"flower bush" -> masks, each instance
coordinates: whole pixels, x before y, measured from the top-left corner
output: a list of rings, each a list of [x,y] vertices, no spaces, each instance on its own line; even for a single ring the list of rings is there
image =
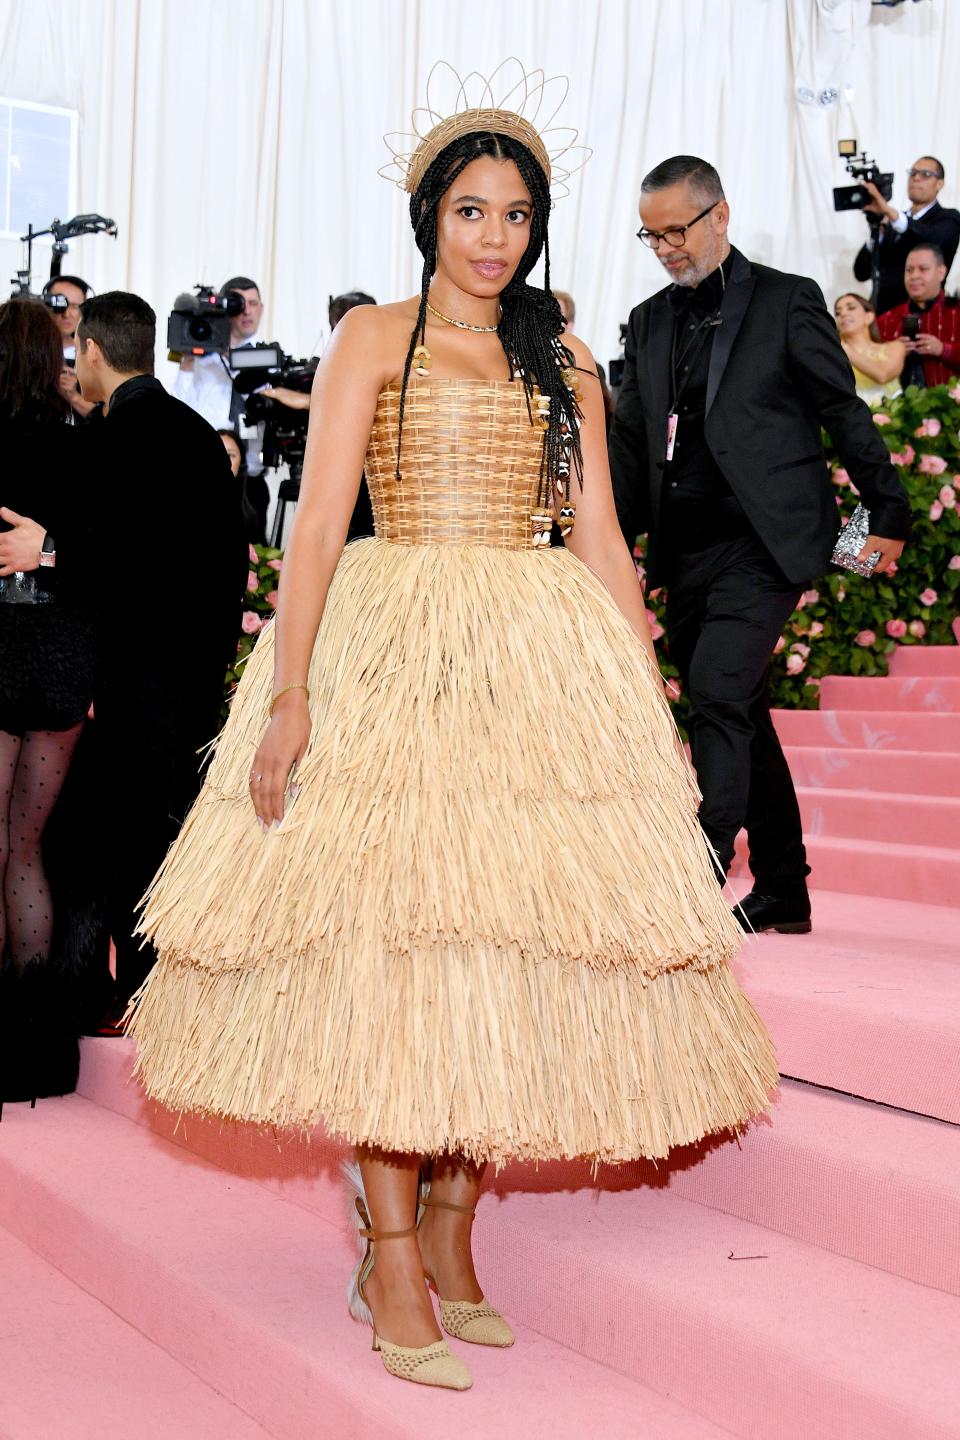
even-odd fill
[[[282,566],[282,552],[277,549],[251,544],[248,548],[249,570],[236,657],[226,676],[225,689],[224,715],[242,674],[243,666],[265,624],[273,617],[277,599],[277,592]]]
[[[893,573],[867,579],[834,567],[814,581],[786,625],[771,660],[771,691],[775,707],[817,708],[820,677],[831,674],[881,676],[887,674],[890,656],[900,644],[953,644],[952,624],[960,609],[960,384],[923,389],[913,386],[875,410],[874,420],[899,470],[912,510],[913,532]],[[859,502],[856,490],[826,441],[836,493],[839,529]],[[663,593],[647,594],[648,611],[660,629],[665,626]],[[664,675],[674,677],[667,635],[657,640]],[[639,547],[633,553],[643,576],[643,550]],[[678,720],[685,702],[680,698]]]

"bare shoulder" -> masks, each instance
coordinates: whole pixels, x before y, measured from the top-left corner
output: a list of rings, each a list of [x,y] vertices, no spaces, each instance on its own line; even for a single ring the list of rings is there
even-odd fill
[[[376,373],[380,383],[385,384],[402,370],[416,316],[416,302],[405,301],[390,304],[357,306],[347,312],[336,327],[324,357],[337,365],[344,363],[361,366]]]
[[[574,363],[577,369],[596,379],[597,375],[597,364],[589,348],[580,337],[566,332],[561,338],[561,344],[574,355]]]

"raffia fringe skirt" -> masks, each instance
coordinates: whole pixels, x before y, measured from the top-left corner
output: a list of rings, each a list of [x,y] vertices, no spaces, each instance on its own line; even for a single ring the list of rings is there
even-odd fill
[[[310,669],[312,737],[298,776],[300,791],[279,828],[264,837],[247,796],[251,761],[267,722],[272,685],[273,631],[265,631],[251,657],[201,795],[149,892],[142,927],[161,957],[139,995],[130,1029],[138,1046],[138,1071],[150,1095],[171,1108],[283,1127],[324,1126],[348,1140],[406,1152],[458,1151],[479,1159],[586,1157],[606,1161],[665,1156],[671,1147],[742,1125],[765,1108],[778,1076],[768,1035],[727,967],[740,941],[696,818],[697,793],[650,662],[601,583],[569,553],[362,541],[347,547],[331,586]]]

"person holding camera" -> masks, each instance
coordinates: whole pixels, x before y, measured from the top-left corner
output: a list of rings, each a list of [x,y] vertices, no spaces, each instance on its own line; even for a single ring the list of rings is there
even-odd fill
[[[215,429],[238,429],[245,405],[245,397],[234,388],[233,379],[236,372],[230,368],[228,355],[214,353],[201,356],[183,355],[173,389],[174,395],[201,415]],[[224,282],[218,293],[220,299],[232,291],[243,300],[243,309],[231,318],[229,349],[253,347],[259,340],[259,330],[264,308],[258,284],[247,276],[237,275]],[[253,435],[245,435],[247,475],[256,476],[262,472],[259,429],[255,426]]]
[[[854,276],[863,283],[872,279],[875,247],[879,246],[878,259],[877,294],[871,298],[878,315],[893,309],[908,300],[903,278],[906,259],[913,247],[922,242],[935,244],[941,249],[948,272],[960,243],[960,212],[941,206],[938,197],[943,187],[945,175],[942,163],[934,156],[921,156],[908,171],[908,206],[901,211],[884,197],[874,182],[864,181],[864,189],[871,194],[871,201],[863,209],[871,228],[870,235],[855,259]]]
[[[948,268],[945,255],[939,246],[925,242],[915,246],[907,255],[904,274],[907,301],[880,316],[877,323],[880,339],[885,342],[898,341],[906,353],[906,359],[901,375],[901,385],[933,386],[952,383],[960,370],[960,306],[946,296],[943,288]]]
[[[94,647],[92,623],[83,587],[71,584],[57,564],[57,548],[71,545],[72,496],[90,483],[80,460],[79,434],[67,422],[69,411],[60,381],[62,354],[61,333],[48,310],[34,300],[13,298],[0,308],[0,710],[0,1103],[73,1091],[78,1067],[77,1025],[70,1020],[70,987],[61,946],[54,943],[54,896],[61,898],[49,875],[41,844],[78,744],[94,688]],[[18,531],[25,513],[37,518],[24,555]]]
[[[63,366],[60,377],[60,386],[70,406],[74,424],[78,420],[85,420],[95,412],[99,413],[99,406],[84,399],[81,394],[74,370],[75,354],[75,332],[79,320],[80,306],[91,293],[90,284],[77,275],[61,275],[50,279],[44,286],[40,296],[45,302],[54,297],[64,297],[67,302],[66,309],[53,310],[52,314],[62,338],[63,356]]]

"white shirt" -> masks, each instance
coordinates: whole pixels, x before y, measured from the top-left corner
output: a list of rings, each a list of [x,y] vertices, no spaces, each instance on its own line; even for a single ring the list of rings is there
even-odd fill
[[[230,411],[233,394],[232,378],[239,372],[230,369],[225,357],[215,353],[196,357],[191,370],[178,369],[172,393],[201,415],[217,430],[232,428]],[[260,455],[262,438],[259,425],[240,431],[246,443],[248,473],[255,476],[263,470]],[[243,347],[255,345],[259,337],[255,335],[242,342]]]
[[[916,220],[928,212],[938,201],[934,200],[910,214],[905,209],[899,212],[896,220],[888,221],[888,226],[881,229],[881,238],[884,229],[888,228],[899,235],[905,234],[908,227],[908,219]],[[866,243],[868,249],[873,249],[873,236],[871,232]]]

